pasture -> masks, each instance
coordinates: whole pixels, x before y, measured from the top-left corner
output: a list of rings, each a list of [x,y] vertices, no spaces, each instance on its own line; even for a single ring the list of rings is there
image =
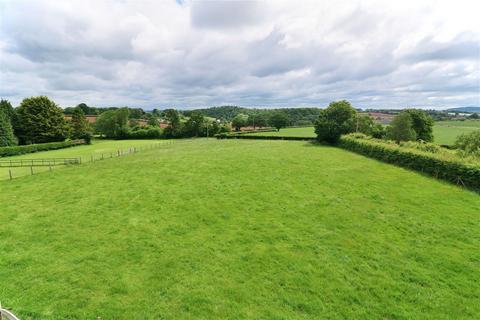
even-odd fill
[[[291,127],[289,128],[283,128],[279,130],[281,131],[261,132],[257,132],[249,134],[250,135],[265,136],[275,136],[308,137],[316,138],[316,135],[314,131],[314,127]]]
[[[435,142],[439,144],[453,145],[457,137],[464,133],[469,133],[475,130],[480,130],[480,120],[466,120],[464,121],[441,121],[435,122],[434,131]]]
[[[118,158],[75,166],[9,181],[0,181],[0,296],[3,303],[23,319],[248,319],[375,318],[379,319],[416,318],[480,318],[480,221],[479,216],[480,196],[452,185],[336,148],[301,142],[285,141],[200,139],[191,143],[176,143]],[[73,155],[83,147],[94,153],[116,141],[49,152]]]
[[[100,159],[102,155],[107,158],[107,157],[114,156],[119,151],[128,151],[130,148],[137,147],[141,148],[149,145],[163,143],[168,143],[171,141],[161,140],[103,140],[92,140],[92,145],[84,145],[61,149],[55,150],[32,153],[8,157],[0,157],[0,160],[40,159],[43,158],[81,158],[82,162],[91,161],[91,159]],[[31,171],[30,167],[16,167],[11,168],[12,176],[15,178],[21,177],[27,175],[31,175]],[[0,167],[0,180],[9,179],[9,167]],[[51,170],[48,166],[44,167],[34,167],[33,169],[35,174]],[[64,167],[58,166],[51,169],[57,170]]]

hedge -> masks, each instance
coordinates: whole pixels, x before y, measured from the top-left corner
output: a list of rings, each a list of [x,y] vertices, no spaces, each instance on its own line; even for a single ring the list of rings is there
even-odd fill
[[[339,146],[346,149],[378,160],[421,172],[437,178],[449,181],[458,184],[480,191],[480,164],[472,163],[462,160],[462,158],[452,155],[448,157],[432,153],[423,152],[418,150],[409,149],[375,140],[358,138],[351,135],[347,135],[340,138]]]
[[[314,138],[310,137],[300,137],[278,136],[266,136],[246,135],[240,134],[242,135],[221,133],[216,135],[217,139],[242,139],[263,140],[285,140],[306,141],[310,141],[315,140]]]
[[[71,140],[60,142],[56,142],[37,144],[26,145],[5,147],[0,147],[0,157],[12,156],[43,151],[59,149],[71,147],[78,145],[86,144],[85,140],[81,139],[76,140]]]

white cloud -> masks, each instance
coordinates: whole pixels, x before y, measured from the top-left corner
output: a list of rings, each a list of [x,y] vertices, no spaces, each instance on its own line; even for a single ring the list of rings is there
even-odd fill
[[[0,1],[0,95],[17,104],[26,96],[46,94],[63,106],[75,105],[81,102],[96,106],[199,107],[208,105],[235,104],[250,106],[323,106],[332,100],[346,98],[359,107],[445,106],[480,105],[480,32],[476,14],[480,9],[476,1],[250,1],[82,1],[78,0],[66,1]]]

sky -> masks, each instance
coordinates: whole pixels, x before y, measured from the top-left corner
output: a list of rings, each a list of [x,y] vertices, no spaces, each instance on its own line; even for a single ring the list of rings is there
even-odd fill
[[[173,107],[181,109],[226,105],[273,107],[327,106],[330,101],[347,99],[357,108],[438,108],[480,105],[480,1],[447,0],[443,1],[351,1],[301,1],[223,1],[71,0],[67,1],[51,0],[0,0],[0,97],[18,105],[24,97],[46,95],[63,107],[86,103],[91,106],[129,106],[149,109]]]

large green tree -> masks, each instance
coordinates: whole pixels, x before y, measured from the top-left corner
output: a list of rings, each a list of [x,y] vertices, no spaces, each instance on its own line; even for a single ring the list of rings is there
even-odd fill
[[[13,121],[14,115],[15,112],[13,107],[9,101],[7,100],[1,99],[0,102],[0,112],[3,112],[7,118],[11,121]]]
[[[289,119],[288,118],[286,114],[280,112],[276,112],[271,116],[269,120],[269,124],[277,129],[278,132],[281,128],[287,127]]]
[[[417,135],[413,127],[413,121],[411,115],[407,112],[403,111],[396,116],[392,121],[390,125],[387,129],[387,139],[393,140],[398,143],[401,141],[411,141],[416,140]]]
[[[102,134],[108,138],[117,138],[115,139],[124,138],[128,134],[129,126],[128,119],[129,121],[129,109],[125,108],[114,110],[110,110],[103,113],[99,116],[95,124],[96,131]]]
[[[409,114],[412,120],[412,126],[415,131],[417,140],[422,140],[428,142],[432,142],[434,138],[433,133],[433,129],[434,121],[427,113],[422,110],[416,109],[407,109],[402,112]]]
[[[315,132],[319,141],[331,143],[336,143],[342,134],[350,133],[355,131],[356,119],[356,111],[347,100],[342,100],[330,103],[328,108],[322,110],[318,118],[315,123]]]
[[[14,135],[13,128],[10,119],[4,110],[0,109],[0,147],[11,146],[13,146],[17,144],[17,140],[15,136]]]
[[[184,128],[184,136],[193,137],[203,136],[205,133],[205,126],[206,124],[204,116],[199,113],[194,112],[190,114],[190,118],[186,121]]]
[[[24,99],[20,105],[16,110],[14,128],[17,136],[22,144],[41,143],[60,141],[64,141],[68,134],[68,127],[64,118],[63,110],[59,107],[51,100],[45,96],[38,96]]]
[[[90,125],[87,120],[84,113],[81,108],[77,107],[73,112],[71,121],[70,126],[71,124],[71,137],[74,139],[84,139],[89,144],[91,140],[91,129]]]

